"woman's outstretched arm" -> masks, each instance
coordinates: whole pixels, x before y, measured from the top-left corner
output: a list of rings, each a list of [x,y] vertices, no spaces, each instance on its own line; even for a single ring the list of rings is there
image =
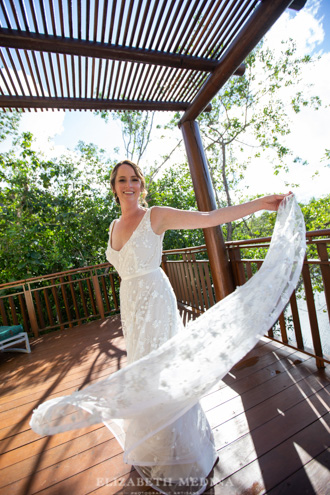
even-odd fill
[[[266,196],[241,204],[207,212],[179,210],[174,208],[166,207],[154,207],[152,213],[152,226],[155,233],[160,234],[168,230],[205,228],[212,227],[233,221],[261,210],[277,211],[278,207],[284,198],[293,193],[289,193],[284,195],[272,195]]]

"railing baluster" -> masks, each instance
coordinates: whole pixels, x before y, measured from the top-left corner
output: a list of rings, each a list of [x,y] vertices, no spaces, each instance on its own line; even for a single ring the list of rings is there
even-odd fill
[[[286,344],[288,343],[288,340],[286,326],[284,315],[284,313],[282,312],[279,317],[280,328],[281,332],[282,342]]]
[[[0,310],[3,323],[4,326],[8,326],[8,320],[4,303],[2,298],[0,298]]]
[[[68,323],[70,328],[73,326],[72,321],[73,318],[72,318],[68,301],[67,294],[66,295],[65,281],[63,277],[60,277],[61,286],[61,290],[64,303],[67,317],[68,319]]]
[[[105,280],[104,275],[101,275],[101,283],[103,291],[103,293],[105,301],[107,308],[107,312],[111,312],[111,308],[110,303],[108,296]]]
[[[206,291],[205,278],[204,267],[205,263],[203,262],[199,262],[197,266],[198,266],[200,285],[201,283],[202,295],[202,304],[203,310],[207,309],[213,304],[209,302],[208,293],[207,289]]]
[[[38,318],[41,326],[41,328],[45,328],[46,326],[44,319],[43,314],[42,306],[39,293],[39,290],[35,290],[34,293],[35,300],[36,304]]]
[[[23,320],[23,326],[26,332],[28,331],[29,325],[28,315],[26,309],[26,307],[24,303],[24,299],[22,294],[18,294],[18,298],[21,311],[22,318]]]
[[[76,283],[72,280],[72,276],[70,275],[69,274],[68,278],[70,285],[71,296],[73,301],[75,312],[76,318],[79,322],[80,324],[82,321],[82,319],[80,319],[80,314],[76,296],[74,288],[74,283]]]
[[[97,275],[92,275],[92,279],[93,285],[98,311],[102,319],[105,318],[104,308],[102,296]]]
[[[94,315],[98,314],[97,313],[96,304],[95,304],[93,292],[91,282],[89,278],[86,279],[86,280],[89,296],[92,308],[93,314]]]
[[[170,279],[175,292],[177,295],[177,299],[182,302],[184,297],[183,292],[182,282],[181,269],[181,264],[178,263],[174,261],[169,263],[168,262],[168,266],[170,275]]]
[[[79,288],[82,304],[83,302],[84,313],[85,311],[85,317],[89,316],[88,315],[88,311],[86,303],[85,292],[84,294],[83,284],[81,280],[79,280]]]
[[[317,241],[316,245],[318,253],[320,260],[320,265],[321,273],[323,281],[324,290],[328,313],[328,314],[330,320],[330,267],[328,255],[326,242]]]
[[[252,268],[252,263],[248,262],[246,262],[246,271],[248,279],[248,280],[253,277]]]
[[[115,286],[114,282],[113,275],[112,273],[109,274],[110,282],[112,290],[113,299],[115,306],[116,311],[118,311],[119,307],[116,293]]]
[[[189,280],[188,270],[187,261],[187,257],[185,254],[184,258],[184,262],[182,266],[182,284],[184,296],[184,303],[187,305],[189,305],[190,300],[189,295],[189,288],[188,284]]]
[[[210,295],[209,299],[211,304],[213,305],[215,304],[215,300],[214,295],[212,288],[211,274],[211,270],[210,269],[209,264],[207,264],[207,270],[205,271],[206,279],[206,283],[208,290],[209,295]]]
[[[27,291],[23,285],[25,300],[26,304],[30,322],[32,331],[33,331],[35,337],[38,337],[39,333],[39,329],[35,311],[32,295],[30,288],[30,287],[29,283]]]
[[[304,349],[304,346],[302,334],[300,321],[297,303],[295,291],[294,291],[290,299],[290,303],[293,320],[296,341],[298,349]]]
[[[48,294],[48,288],[43,289],[43,293],[45,300],[47,312],[48,318],[49,318],[50,326],[54,326],[54,321],[53,317],[52,310]]]
[[[53,279],[51,279],[52,286],[51,289],[55,303],[57,315],[58,319],[61,324],[60,326],[61,330],[64,330],[63,320],[61,312],[61,309],[57,292],[57,288],[56,281]]]
[[[238,247],[230,250],[230,258],[233,268],[234,277],[236,285],[243,285],[246,281],[243,264],[241,260],[240,248]]]
[[[11,311],[12,319],[14,325],[18,325],[19,323],[17,318],[15,305],[14,300],[12,296],[9,296],[8,299]]]
[[[306,297],[306,301],[307,305],[311,331],[314,350],[315,354],[317,357],[317,368],[324,368],[324,360],[322,359],[323,355],[318,323],[317,316],[314,299],[312,286],[308,263],[306,258],[302,270],[302,274],[304,285]]]
[[[198,308],[198,302],[196,296],[196,282],[193,271],[191,256],[189,253],[187,256],[187,281],[189,300],[189,305],[193,308],[192,310],[194,313],[194,308]]]

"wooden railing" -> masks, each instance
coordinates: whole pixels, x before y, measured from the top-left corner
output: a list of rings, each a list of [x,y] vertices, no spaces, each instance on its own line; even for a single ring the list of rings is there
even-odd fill
[[[72,326],[97,318],[103,318],[119,311],[119,287],[120,279],[109,263],[61,272],[0,285],[0,325],[8,325],[23,324],[25,331],[37,337],[40,333]],[[292,295],[289,305],[280,317],[278,322],[268,333],[268,337],[315,357],[318,366],[323,367],[325,362],[330,363],[330,327],[329,323],[330,303],[330,264],[329,260],[330,236],[330,229],[307,233],[308,249],[301,276],[297,289]],[[216,301],[206,249],[206,245],[198,247],[163,251],[162,266],[169,277],[178,301],[178,306],[185,323],[191,319],[195,318],[212,306]],[[226,242],[231,267],[236,285],[242,285],[261,267],[271,238]],[[315,301],[321,293],[324,307],[318,311]],[[303,317],[304,312],[308,315],[306,328],[306,321]],[[319,323],[323,315],[323,322]]]
[[[307,252],[300,281],[296,290],[292,295],[288,306],[281,315],[278,322],[268,333],[269,338],[273,339],[293,348],[315,357],[318,367],[323,367],[325,362],[330,363],[329,357],[330,351],[330,326],[329,322],[330,306],[330,264],[329,260],[330,236],[330,229],[307,233]],[[206,245],[198,247],[163,251],[163,268],[169,277],[177,297],[179,309],[185,321],[196,317],[216,302],[212,282],[212,278],[208,262],[206,258]],[[237,286],[244,284],[261,266],[270,242],[270,238],[257,239],[227,242],[226,246],[234,279]],[[317,311],[315,299],[321,299],[324,306]]]
[[[59,328],[71,327],[96,318],[101,318],[119,311],[118,297],[119,285],[119,280],[116,272],[109,272],[109,263],[75,269],[0,285],[0,325],[10,325],[23,324],[24,330],[36,337],[41,333]]]
[[[176,296],[179,310],[185,324],[191,319],[195,318],[215,304],[216,300],[209,263],[207,256],[206,245],[196,247],[173,250],[167,250],[163,252],[162,261],[162,266],[170,281]]]

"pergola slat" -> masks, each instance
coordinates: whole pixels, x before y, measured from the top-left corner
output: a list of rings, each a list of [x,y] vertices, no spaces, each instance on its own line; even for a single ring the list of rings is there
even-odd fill
[[[81,40],[74,40],[57,36],[39,34],[33,33],[29,34],[22,32],[13,34],[10,30],[4,28],[0,28],[0,46],[8,47],[23,48],[38,51],[77,55],[83,55],[97,58],[127,61],[133,61],[150,64],[181,68],[201,70],[211,72],[217,67],[218,61],[206,58],[196,57],[174,53],[167,53],[163,52],[108,44]]]
[[[104,99],[106,100],[91,98],[54,98],[22,96],[11,96],[8,95],[0,97],[0,105],[5,108],[47,108],[47,107],[60,109],[95,110],[128,110],[169,111],[185,111],[189,105],[185,102],[170,102],[131,100],[118,100]],[[210,105],[205,110],[210,110]]]
[[[189,22],[183,30],[183,33],[185,33],[184,39],[180,42],[181,46],[182,44],[180,52],[186,54],[191,51],[191,45],[193,41],[193,32],[196,27],[203,12],[203,10],[207,3],[207,0],[204,0],[197,11],[197,13],[192,16],[193,15],[190,15]],[[203,19],[200,20],[201,24],[203,23]],[[177,49],[179,48],[178,46]]]
[[[28,94],[32,95],[32,93],[28,78],[25,69],[24,71],[24,66],[22,58],[19,50],[16,50],[16,55],[18,59],[21,71],[22,71],[27,88],[28,92]]]
[[[278,18],[290,4],[291,0],[274,0],[271,2],[262,2],[253,12],[249,19],[245,24],[241,31],[240,38],[236,37],[223,57],[220,61],[218,68],[211,74],[199,91],[193,102],[180,120],[180,126],[184,122],[195,120],[198,115],[203,111],[204,105],[208,104],[233,73],[235,67],[239,66],[250,52],[262,38]]]
[[[0,44],[5,62],[1,71],[3,96],[29,97],[39,97],[43,108],[51,107],[61,101],[79,106],[86,97],[88,109],[94,100],[95,109],[101,100],[119,101],[130,102],[141,99],[145,108],[147,99],[152,109],[158,104],[193,105],[184,118],[196,116],[232,74],[242,75],[243,70],[233,54],[239,46],[242,61],[260,38],[259,34],[265,33],[276,20],[276,16],[258,18],[255,13],[262,10],[270,12],[283,4],[282,12],[291,2],[282,0],[156,0],[84,0],[0,0]],[[294,8],[301,9],[305,0],[294,0]],[[246,49],[246,25],[252,40]],[[261,29],[261,21],[266,28]]]
[[[218,0],[216,4],[213,7],[212,13],[211,11],[212,5],[210,4],[205,14],[204,15],[205,23],[202,22],[204,25],[198,37],[193,40],[194,44],[191,49],[191,53],[198,54],[198,48],[199,44],[203,39],[203,38],[209,31],[210,26],[212,22],[213,22],[215,26],[218,20],[216,14],[219,9],[220,5],[222,2],[222,0]]]
[[[60,21],[60,25],[61,29],[60,32],[60,36],[62,36],[63,38],[65,30],[64,29],[64,22],[63,5],[62,0],[58,0],[59,4],[59,9]],[[89,18],[87,15],[87,22],[89,22]]]
[[[32,66],[29,54],[26,50],[24,50],[24,54],[29,68],[30,74],[30,76],[32,79],[34,86],[35,93],[39,96],[38,86],[36,80]],[[32,96],[32,93],[31,94]]]

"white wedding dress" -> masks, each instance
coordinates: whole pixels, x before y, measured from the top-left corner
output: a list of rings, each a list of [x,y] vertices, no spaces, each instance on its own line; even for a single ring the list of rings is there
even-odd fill
[[[206,489],[206,479],[217,457],[210,427],[198,400],[208,391],[247,353],[275,322],[287,303],[297,283],[305,253],[305,231],[303,217],[294,197],[290,196],[280,206],[269,252],[259,272],[247,283],[183,328],[172,287],[160,266],[163,236],[156,235],[152,230],[150,216],[152,209],[148,210],[129,240],[119,252],[111,248],[112,223],[110,229],[107,257],[121,276],[120,296],[122,324],[127,351],[128,366],[109,377],[67,397],[56,398],[41,404],[32,416],[31,427],[40,434],[51,434],[103,422],[113,431],[123,447],[125,462],[134,465],[140,474],[159,492],[167,494],[178,491],[197,495]]]

